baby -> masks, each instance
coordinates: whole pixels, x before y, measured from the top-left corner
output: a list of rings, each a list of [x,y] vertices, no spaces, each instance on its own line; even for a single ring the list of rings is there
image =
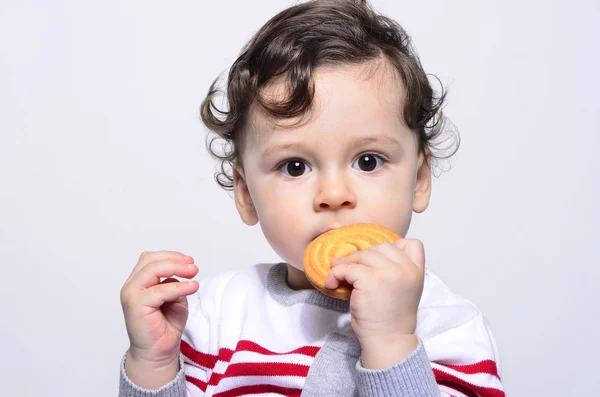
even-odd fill
[[[434,151],[434,140],[444,130],[443,95],[436,96],[404,30],[395,22],[375,12],[365,1],[318,0],[291,6],[267,22],[249,42],[231,68],[227,82],[227,111],[216,107],[216,80],[201,107],[202,121],[226,144],[224,153],[216,153],[210,140],[209,149],[222,163],[216,182],[234,193],[236,207],[243,222],[251,226],[259,223],[268,242],[284,263],[258,265],[228,272],[202,282],[178,280],[172,277],[191,278],[199,272],[192,258],[172,251],[144,252],[120,294],[131,346],[121,361],[120,396],[241,396],[246,395],[301,396],[503,396],[495,341],[482,313],[467,300],[450,292],[445,284],[425,266],[424,244],[408,237],[392,243],[382,243],[334,260],[324,285],[331,290],[346,282],[354,288],[349,301],[332,298],[316,290],[303,273],[303,254],[310,241],[328,230],[364,222],[385,227],[406,237],[413,213],[425,211],[430,200],[432,164],[441,156]]]

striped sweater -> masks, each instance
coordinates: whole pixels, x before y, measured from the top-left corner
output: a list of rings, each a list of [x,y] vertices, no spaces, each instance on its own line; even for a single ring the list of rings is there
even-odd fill
[[[181,369],[173,381],[158,391],[143,390],[129,380],[124,369],[124,356],[121,363],[120,397],[158,396],[162,397],[203,396],[222,397],[252,395],[277,396],[466,396],[499,397],[504,395],[499,372],[498,353],[493,336],[482,313],[469,301],[452,293],[432,271],[426,270],[423,294],[419,305],[416,334],[419,340],[418,348],[402,361],[382,370],[363,369],[360,359],[360,346],[352,331],[348,302],[330,298],[314,290],[293,291],[287,284],[287,268],[285,264],[262,264],[241,270],[224,273],[201,283],[198,293],[190,299],[190,314],[181,342]]]

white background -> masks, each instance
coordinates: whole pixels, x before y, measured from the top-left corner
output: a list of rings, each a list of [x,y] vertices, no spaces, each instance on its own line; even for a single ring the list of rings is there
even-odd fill
[[[291,3],[279,1],[103,1],[99,2],[2,0],[0,9],[0,264],[2,271],[0,345],[0,394],[7,396],[104,396],[117,395],[119,362],[128,345],[119,299],[119,290],[143,250],[175,249],[194,256],[201,269],[200,278],[229,269],[277,259],[258,229],[243,226],[228,195],[213,182],[214,163],[204,148],[205,131],[197,111],[211,81],[231,65],[245,41],[270,17]],[[600,394],[597,371],[600,262],[599,167],[596,155],[600,141],[599,83],[600,15],[598,1],[379,1],[373,3],[376,8],[398,20],[412,35],[426,71],[437,74],[449,88],[447,113],[460,130],[463,144],[452,162],[452,169],[435,181],[430,209],[415,218],[409,235],[425,242],[429,265],[458,293],[475,302],[489,319],[500,349],[503,380],[509,396],[572,396]]]

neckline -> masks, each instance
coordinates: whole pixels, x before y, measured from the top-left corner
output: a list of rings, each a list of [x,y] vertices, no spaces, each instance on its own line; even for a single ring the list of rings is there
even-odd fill
[[[287,283],[287,277],[288,271],[286,263],[277,263],[270,268],[267,279],[267,289],[271,297],[277,302],[286,306],[290,306],[303,303],[313,305],[343,313],[349,312],[350,302],[330,297],[314,289],[293,290]]]

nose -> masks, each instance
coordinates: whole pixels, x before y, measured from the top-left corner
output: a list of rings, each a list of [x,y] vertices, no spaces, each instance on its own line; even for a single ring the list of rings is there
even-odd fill
[[[317,212],[328,210],[338,210],[344,208],[350,209],[356,207],[356,197],[347,180],[343,175],[338,174],[328,177],[324,177],[319,183],[319,188],[314,200],[314,210]]]

